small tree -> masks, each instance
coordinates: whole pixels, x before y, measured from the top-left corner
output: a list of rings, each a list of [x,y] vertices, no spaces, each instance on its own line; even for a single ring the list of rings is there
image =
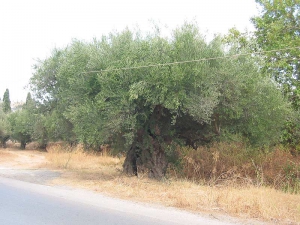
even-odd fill
[[[24,109],[23,110],[19,110],[10,114],[9,116],[9,120],[12,132],[12,138],[20,142],[20,147],[21,149],[25,149],[26,145],[30,142],[32,141],[33,128],[35,123],[35,115],[31,113],[28,110]]]
[[[9,89],[6,89],[6,90],[3,96],[3,106],[2,104],[3,110],[6,114],[7,113],[11,112],[11,103],[9,93]]]

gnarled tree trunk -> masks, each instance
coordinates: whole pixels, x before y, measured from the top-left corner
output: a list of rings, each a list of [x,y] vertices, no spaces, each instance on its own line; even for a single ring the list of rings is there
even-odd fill
[[[126,158],[123,165],[124,172],[130,175],[137,175],[140,173],[147,173],[150,178],[160,179],[165,176],[168,164],[166,156],[164,150],[160,144],[158,140],[150,136],[147,137],[151,140],[151,145],[143,146],[138,146],[135,142],[131,147],[127,153]]]
[[[24,150],[26,147],[26,141],[22,140],[21,139],[20,148],[20,149]]]
[[[137,161],[136,150],[134,146],[133,144],[127,153],[123,166],[123,170],[126,174],[131,175],[138,175],[137,172],[137,164],[136,166]]]
[[[167,138],[169,134],[170,120],[171,117],[169,111],[159,105],[157,105],[154,109],[148,123],[144,127],[144,128],[137,131],[135,139],[131,147],[127,153],[125,161],[123,165],[124,172],[131,175],[137,175],[140,173],[148,173],[148,176],[152,178],[159,179],[163,178],[166,174],[168,163],[164,148],[167,141],[170,142],[170,138]]]

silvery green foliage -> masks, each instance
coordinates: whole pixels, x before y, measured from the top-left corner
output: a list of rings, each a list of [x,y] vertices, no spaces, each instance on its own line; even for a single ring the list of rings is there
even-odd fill
[[[49,111],[47,115],[51,116],[54,112],[70,126],[68,130],[72,138],[89,146],[97,147],[104,143],[121,143],[121,150],[126,150],[136,141],[137,136],[146,133],[152,137],[158,138],[161,142],[169,143],[176,140],[191,141],[202,139],[206,141],[221,134],[223,130],[228,130],[233,133],[240,133],[250,139],[253,144],[275,143],[278,138],[278,132],[281,128],[285,117],[289,115],[290,107],[281,94],[279,87],[274,84],[271,79],[263,78],[259,71],[261,58],[251,55],[245,55],[241,57],[229,57],[238,53],[244,53],[251,50],[246,42],[242,45],[226,45],[218,35],[211,42],[207,42],[194,24],[185,24],[175,30],[170,38],[163,37],[158,30],[145,36],[142,32],[126,30],[110,34],[90,43],[74,40],[69,46],[64,49],[54,51],[52,56],[38,64],[31,82],[35,94]],[[211,59],[194,62],[180,63],[169,65],[161,65],[175,62],[190,61],[205,58]],[[162,109],[161,113],[157,118],[153,115],[158,108]],[[152,143],[147,135],[142,143]]]

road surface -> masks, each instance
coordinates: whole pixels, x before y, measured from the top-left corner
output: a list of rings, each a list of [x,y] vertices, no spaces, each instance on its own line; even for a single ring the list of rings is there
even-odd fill
[[[102,225],[135,225],[139,224],[146,225],[169,225],[173,224],[196,225],[206,224],[215,225],[228,225],[237,223],[222,222],[216,219],[204,217],[176,209],[150,205],[111,198],[102,195],[94,192],[64,187],[49,186],[6,178],[0,176],[0,224],[7,225],[62,225],[66,224],[75,225]]]

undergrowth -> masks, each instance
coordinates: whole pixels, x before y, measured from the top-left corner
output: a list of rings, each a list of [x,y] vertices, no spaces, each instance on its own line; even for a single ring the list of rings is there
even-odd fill
[[[223,185],[227,184],[234,185],[245,185],[266,186],[292,193],[300,193],[300,155],[292,155],[290,151],[282,146],[278,146],[271,148],[259,149],[251,148],[242,143],[237,142],[223,143],[215,143],[210,146],[200,147],[196,150],[186,147],[178,149],[179,160],[180,164],[171,164],[169,171],[170,176],[174,176],[178,178],[186,178],[195,181],[211,185]]]
[[[248,146],[240,142],[216,142],[209,146],[198,147],[196,150],[188,147],[177,147],[177,160],[169,164],[167,177],[173,179],[184,179],[211,186],[221,186],[228,185],[236,187],[241,186],[265,186],[286,192],[300,194],[300,155],[292,155],[290,150],[282,146],[276,146],[272,148],[257,149]],[[69,169],[93,169],[102,168],[106,166],[116,167],[120,172],[122,169],[122,164],[124,161],[124,157],[112,157],[108,148],[104,148],[101,152],[86,151],[81,144],[73,147],[67,145],[57,144],[52,144],[47,149],[48,153],[47,157],[56,168]]]

